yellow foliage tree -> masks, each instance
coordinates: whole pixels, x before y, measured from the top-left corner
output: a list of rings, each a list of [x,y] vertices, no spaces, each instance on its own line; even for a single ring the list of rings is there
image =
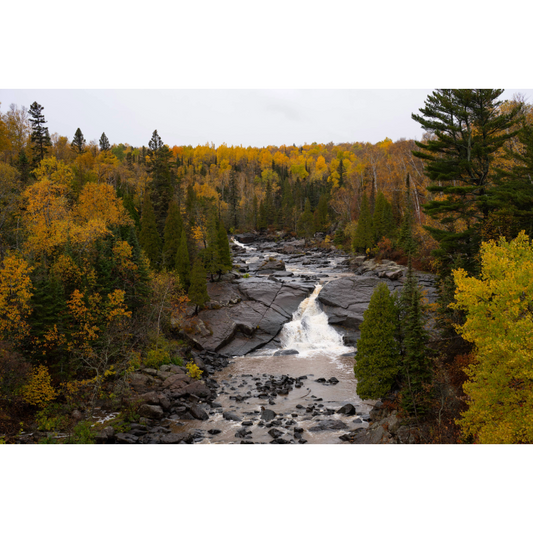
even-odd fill
[[[467,316],[465,324],[457,328],[463,338],[475,345],[475,363],[466,370],[469,380],[463,387],[468,397],[468,409],[458,422],[465,434],[480,443],[533,443],[533,246],[523,231],[515,240],[508,242],[503,238],[498,242],[490,241],[482,244],[481,251],[482,271],[479,279],[471,277],[462,269],[453,272],[456,286],[456,303],[450,304],[452,308],[466,310]]]
[[[24,259],[12,256],[7,256],[4,260],[0,268],[0,338],[15,340],[22,340],[29,330],[26,320],[31,311],[30,302],[32,294],[32,283],[29,275],[32,269]]]
[[[47,367],[43,365],[39,365],[34,371],[28,382],[23,389],[23,399],[29,404],[38,407],[43,408],[57,397],[57,393],[51,382],[51,377]]]

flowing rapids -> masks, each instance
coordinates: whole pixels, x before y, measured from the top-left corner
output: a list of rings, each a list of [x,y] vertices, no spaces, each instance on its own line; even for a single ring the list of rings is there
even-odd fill
[[[327,357],[337,362],[339,355],[354,350],[343,344],[342,336],[329,325],[327,315],[321,310],[317,301],[317,297],[323,286],[318,284],[312,294],[300,304],[299,309],[294,313],[292,321],[284,325],[280,334],[280,338],[283,349],[289,349],[298,350],[298,357]]]
[[[175,422],[175,431],[197,431],[197,442],[210,443],[243,443],[242,430],[251,432],[244,438],[255,443],[270,443],[273,438],[268,432],[273,426],[261,424],[261,409],[269,409],[275,412],[280,423],[274,427],[283,432],[282,438],[296,442],[302,439],[309,443],[343,443],[338,437],[358,427],[367,427],[366,417],[374,402],[364,402],[356,395],[356,383],[353,371],[354,358],[345,354],[355,351],[353,347],[345,346],[341,336],[328,323],[327,316],[320,308],[317,297],[323,285],[318,284],[311,296],[302,301],[291,321],[285,324],[277,339],[279,349],[259,349],[246,356],[234,358],[229,366],[213,375],[220,385],[216,402],[221,406],[211,410],[209,420],[203,421],[194,420]],[[294,378],[308,376],[301,381],[301,387],[295,387],[286,394],[265,396],[258,387],[273,379],[282,380],[284,375]],[[319,423],[333,421],[345,423],[345,428],[321,431],[308,431]],[[357,408],[357,416],[344,416],[335,412],[349,402]],[[230,421],[223,418],[223,413],[235,413],[242,420]],[[298,350],[297,354],[279,355],[279,350]],[[295,437],[294,427],[302,428],[304,432]],[[339,382],[333,385],[327,381],[335,377]],[[210,434],[209,430],[221,431],[215,435]]]

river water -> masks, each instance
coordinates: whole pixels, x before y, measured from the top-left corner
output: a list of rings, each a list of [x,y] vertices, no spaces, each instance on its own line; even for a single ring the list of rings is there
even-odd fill
[[[233,358],[230,365],[212,376],[219,384],[217,403],[212,409],[205,407],[210,417],[207,421],[189,420],[174,420],[172,430],[196,432],[196,443],[270,443],[274,437],[268,432],[276,429],[284,441],[298,443],[343,443],[338,437],[356,428],[367,427],[366,420],[374,402],[364,402],[356,395],[356,382],[353,371],[353,357],[354,347],[344,345],[342,336],[329,325],[327,317],[316,298],[326,282],[335,276],[329,274],[317,282],[314,292],[302,302],[290,321],[285,324],[278,337],[281,347],[277,349],[260,349],[245,356]],[[264,394],[263,386],[273,382],[281,383],[286,377],[299,378],[288,391],[276,395]],[[357,415],[348,416],[336,413],[337,409],[349,403],[356,407]],[[261,421],[261,409],[268,409],[276,414],[274,420],[267,423]],[[325,424],[339,425],[339,429],[311,430]],[[289,355],[275,355],[279,349],[298,351]],[[231,421],[224,418],[224,413],[231,413],[241,420]],[[295,270],[302,270],[302,265],[295,265]],[[255,252],[252,247],[244,247],[250,252]],[[313,275],[317,271],[309,270]]]

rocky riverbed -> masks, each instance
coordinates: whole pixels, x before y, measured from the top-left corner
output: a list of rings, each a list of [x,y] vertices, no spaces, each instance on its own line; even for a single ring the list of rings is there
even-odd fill
[[[356,342],[363,316],[375,286],[383,280],[393,290],[401,288],[405,268],[389,261],[378,262],[361,257],[352,257],[331,247],[306,248],[304,240],[271,240],[250,234],[238,236],[232,243],[234,271],[224,276],[223,280],[208,285],[211,302],[197,316],[189,315],[174,322],[176,334],[187,338],[193,348],[189,355],[203,371],[202,379],[196,382],[180,367],[166,364],[158,370],[142,369],[131,376],[130,385],[137,399],[139,422],[131,425],[126,432],[117,432],[109,425],[98,434],[98,443],[232,443],[252,444],[365,443],[411,443],[417,440],[416,434],[380,402],[364,402],[357,397],[353,366]],[[418,272],[419,282],[426,290],[429,301],[435,300],[432,276]]]

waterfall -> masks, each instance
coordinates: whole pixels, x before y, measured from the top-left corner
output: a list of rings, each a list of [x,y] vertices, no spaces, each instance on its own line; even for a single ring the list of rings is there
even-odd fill
[[[242,248],[247,252],[256,251],[256,248],[255,248],[245,245],[237,240],[233,237],[231,239],[232,243],[233,243]]]
[[[334,357],[354,349],[344,345],[342,336],[329,325],[327,316],[320,308],[316,299],[323,286],[318,284],[312,294],[301,303],[298,309],[293,315],[293,320],[285,324],[280,334],[280,338],[283,349],[296,349],[299,353],[299,357],[306,357],[314,355],[326,355]]]

